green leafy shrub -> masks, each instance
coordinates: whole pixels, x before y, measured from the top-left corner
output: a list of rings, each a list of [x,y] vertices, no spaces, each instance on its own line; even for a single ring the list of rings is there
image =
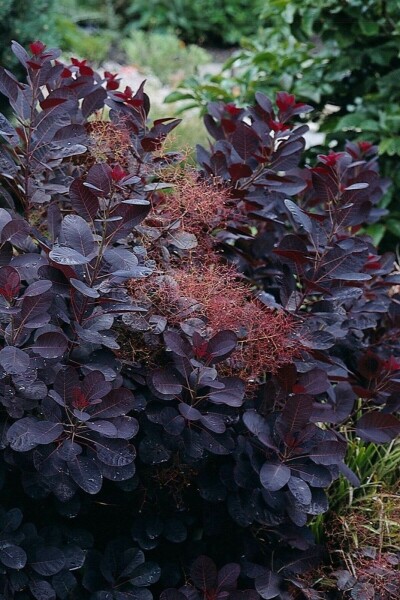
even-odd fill
[[[133,22],[134,26],[148,30],[172,30],[186,42],[225,45],[233,45],[238,43],[241,37],[254,34],[257,28],[258,18],[263,2],[259,0],[198,0],[194,2],[189,0],[126,0],[120,4],[119,12],[127,19]]]
[[[19,63],[16,59],[9,51],[10,44],[13,39],[18,39],[22,44],[26,44],[36,39],[40,38],[49,45],[55,45],[59,43],[58,34],[55,25],[57,0],[31,0],[29,3],[29,10],[27,10],[27,3],[23,0],[2,0],[0,3],[0,63],[9,68],[13,68]]]
[[[173,76],[182,78],[194,73],[199,65],[207,63],[210,59],[208,53],[198,46],[191,44],[186,46],[176,35],[169,33],[146,33],[142,31],[132,31],[129,37],[123,41],[122,45],[127,55],[129,61],[147,69],[153,74],[164,84],[171,83]]]
[[[269,94],[279,89],[293,93],[303,101],[312,103],[316,109],[314,116],[331,145],[340,144],[346,139],[378,142],[383,172],[394,180],[393,190],[384,198],[382,206],[390,206],[390,217],[371,231],[377,241],[386,234],[385,244],[389,247],[400,235],[400,212],[390,203],[400,190],[400,178],[395,165],[400,155],[400,71],[399,58],[400,24],[400,3],[396,0],[384,2],[352,0],[346,2],[310,0],[271,0],[263,10],[264,29],[256,41],[246,41],[224,66],[219,74],[202,78],[191,78],[166,101],[187,100],[189,108],[196,105],[204,108],[208,102],[218,100],[228,101],[234,97],[241,105],[248,102],[257,90]],[[334,110],[326,110],[326,106],[333,104]]]
[[[65,0],[57,6],[56,26],[62,50],[88,59],[94,62],[99,63],[106,59],[110,52],[111,44],[116,40],[119,22],[109,1],[100,3],[92,0]]]
[[[67,17],[59,14],[56,19],[56,26],[59,33],[60,44],[65,52],[70,52],[79,56],[88,56],[91,61],[98,63],[106,59],[109,53],[114,36],[112,32],[104,30],[95,33],[86,31],[79,24],[72,21]]]

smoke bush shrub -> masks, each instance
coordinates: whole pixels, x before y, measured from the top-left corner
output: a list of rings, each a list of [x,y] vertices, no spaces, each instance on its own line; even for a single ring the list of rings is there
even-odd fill
[[[349,144],[343,152],[326,155],[311,169],[299,169],[306,127],[295,127],[292,118],[311,109],[282,92],[274,103],[259,93],[255,105],[245,110],[223,103],[210,105],[204,124],[215,141],[208,150],[199,147],[199,173],[181,166],[179,153],[165,153],[162,142],[179,121],[162,118],[148,126],[149,100],[142,88],[120,90],[117,74],[105,73],[103,78],[84,61],[59,62],[59,52],[37,41],[27,51],[15,42],[11,48],[28,73],[25,84],[1,68],[0,87],[14,113],[13,121],[1,116],[0,177],[0,318],[1,322],[0,381],[3,503],[0,542],[1,598],[135,600],[311,598],[317,593],[303,575],[323,558],[323,549],[315,544],[308,522],[328,509],[325,490],[342,472],[355,485],[358,480],[345,463],[346,442],[340,431],[344,423],[365,440],[384,444],[399,435],[399,277],[391,254],[380,256],[368,237],[357,234],[362,225],[379,220],[378,202],[387,184],[379,177],[374,146]]]

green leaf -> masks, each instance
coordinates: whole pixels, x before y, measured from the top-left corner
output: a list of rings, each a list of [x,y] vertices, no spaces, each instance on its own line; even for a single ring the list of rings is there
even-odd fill
[[[400,137],[395,137],[391,138],[386,138],[381,141],[379,145],[379,154],[388,154],[389,156],[400,155]]]
[[[400,220],[394,219],[389,219],[387,222],[387,229],[396,236],[400,238]]]
[[[386,229],[385,225],[381,224],[375,224],[368,226],[366,229],[366,233],[372,237],[374,245],[377,246],[379,245],[382,239],[385,234]]]
[[[359,25],[361,30],[364,35],[369,36],[374,36],[379,34],[379,25],[380,24],[375,21],[371,20],[360,19],[359,21]]]
[[[165,97],[164,102],[167,103],[171,103],[176,102],[182,100],[192,100],[193,98],[193,94],[189,93],[184,93],[177,91],[173,91]]]

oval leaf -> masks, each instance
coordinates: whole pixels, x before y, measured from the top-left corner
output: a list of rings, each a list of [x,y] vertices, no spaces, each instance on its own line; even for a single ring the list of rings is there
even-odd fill
[[[288,483],[291,473],[290,469],[286,466],[282,464],[270,463],[264,463],[260,471],[260,480],[263,487],[269,491],[275,491],[279,490]]]
[[[23,351],[13,346],[7,346],[0,351],[0,365],[3,367],[7,374],[15,375],[20,374],[26,372],[30,365],[30,359],[28,355]]]

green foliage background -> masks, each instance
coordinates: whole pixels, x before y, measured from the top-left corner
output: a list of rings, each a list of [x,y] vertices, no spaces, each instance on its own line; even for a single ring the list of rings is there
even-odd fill
[[[120,2],[117,12],[123,15],[129,21],[132,26],[149,30],[171,30],[187,43],[202,43],[210,45],[223,45],[227,46],[237,44],[243,36],[254,34],[257,28],[258,17],[264,4],[263,0],[127,0]]]
[[[18,63],[17,59],[10,52],[10,44],[12,40],[16,40],[22,45],[26,45],[33,40],[40,39],[49,45],[57,45],[60,41],[56,26],[56,8],[57,4],[56,0],[23,0],[0,0],[0,64],[11,68],[15,67]]]
[[[192,77],[179,89],[171,94],[167,101],[185,100],[188,107],[205,106],[209,101],[220,100],[227,102],[235,98],[239,104],[250,101],[258,90],[270,95],[282,89],[295,94],[298,99],[313,105],[316,110],[311,116],[326,135],[331,146],[340,145],[345,139],[366,140],[379,144],[383,173],[394,181],[383,204],[391,209],[385,224],[371,230],[377,242],[385,236],[385,248],[392,246],[400,236],[400,211],[395,200],[400,192],[400,173],[396,166],[400,156],[400,2],[396,0],[275,0],[268,0],[260,14],[264,26],[257,36],[246,39],[239,50],[227,62],[219,74],[201,78]],[[333,110],[326,110],[326,105],[333,105]]]

